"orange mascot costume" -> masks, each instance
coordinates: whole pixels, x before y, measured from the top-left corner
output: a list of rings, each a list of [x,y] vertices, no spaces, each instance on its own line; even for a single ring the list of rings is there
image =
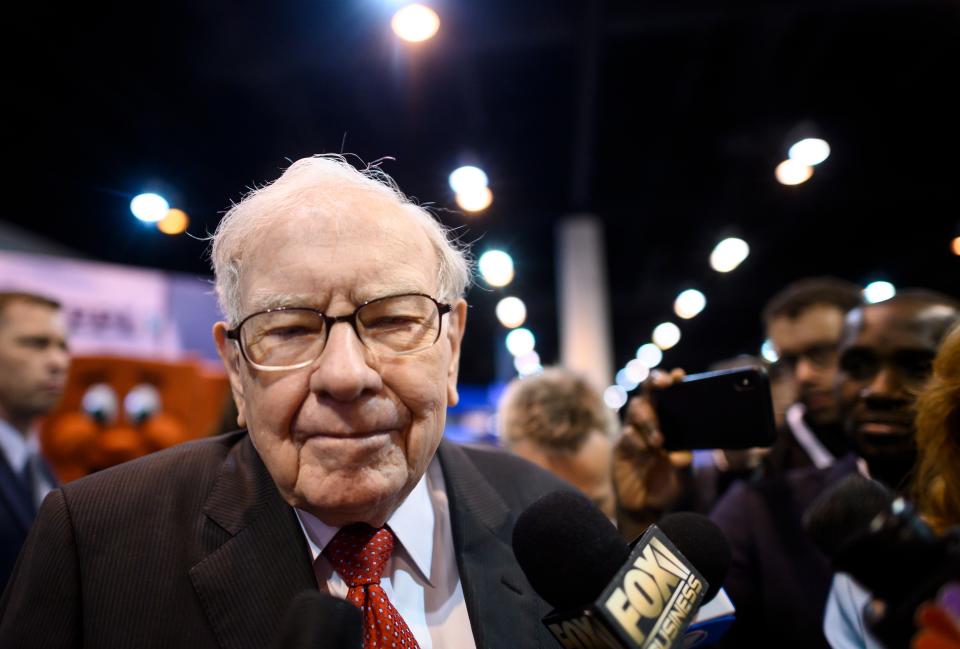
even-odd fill
[[[47,417],[41,426],[40,438],[44,454],[61,480],[67,482],[102,469],[186,441],[218,432],[228,401],[228,384],[225,374],[207,368],[202,362],[192,360],[172,362],[105,356],[80,356],[72,359],[70,374],[64,396],[56,410]]]

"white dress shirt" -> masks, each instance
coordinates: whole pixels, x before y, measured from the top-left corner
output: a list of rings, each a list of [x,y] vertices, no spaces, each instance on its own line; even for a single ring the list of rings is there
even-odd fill
[[[39,507],[45,496],[55,487],[46,475],[46,471],[40,469],[41,459],[38,436],[35,431],[31,431],[26,437],[4,420],[0,418],[0,449],[9,465],[16,475],[22,476],[29,461],[33,466],[32,477],[34,482],[30,486],[35,506]]]
[[[785,418],[789,429],[796,440],[806,452],[815,466],[822,469],[832,465],[836,459],[833,455],[820,441],[804,420],[805,408],[802,403],[795,403],[788,408],[785,414]]]
[[[475,643],[467,611],[456,561],[446,488],[439,460],[435,456],[425,474],[387,522],[395,537],[394,549],[380,582],[389,599],[405,621],[422,649],[475,649]],[[307,512],[297,509],[297,514],[308,543],[319,588],[333,595],[346,599],[348,586],[321,553],[339,529],[327,525]]]

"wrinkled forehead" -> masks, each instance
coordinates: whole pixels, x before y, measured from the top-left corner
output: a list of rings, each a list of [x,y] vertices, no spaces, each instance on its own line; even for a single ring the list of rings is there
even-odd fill
[[[411,207],[375,194],[362,193],[344,197],[335,203],[303,204],[273,217],[268,228],[248,244],[241,272],[241,298],[247,309],[290,306],[283,294],[289,292],[280,284],[290,284],[294,302],[304,303],[295,295],[344,289],[358,303],[389,293],[408,292],[435,292],[439,267],[439,257],[427,233],[426,226]]]
[[[853,346],[892,349],[897,348],[936,351],[945,329],[954,316],[954,311],[945,305],[929,304],[895,303],[890,304],[880,303],[859,308],[851,311],[846,320],[841,349],[845,349]]]

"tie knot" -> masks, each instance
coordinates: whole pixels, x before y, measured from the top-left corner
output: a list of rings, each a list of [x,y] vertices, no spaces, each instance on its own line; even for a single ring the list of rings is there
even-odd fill
[[[341,528],[322,552],[336,571],[351,588],[371,584],[379,584],[383,570],[392,553],[394,540],[393,534],[387,527],[375,528],[363,523],[354,523]]]

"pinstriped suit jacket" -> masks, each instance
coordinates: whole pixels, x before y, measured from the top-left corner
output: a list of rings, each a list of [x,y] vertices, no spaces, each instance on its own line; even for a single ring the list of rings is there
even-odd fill
[[[0,647],[96,647],[262,649],[270,645],[288,601],[302,589],[317,588],[306,544],[292,508],[282,498],[244,431],[184,445],[70,483],[48,495],[0,603]],[[478,647],[553,647],[554,642],[539,621],[549,608],[532,590],[513,557],[510,542],[515,516],[540,495],[570,485],[522,460],[494,450],[459,446],[443,441],[439,451],[450,504],[454,543],[467,607]]]

